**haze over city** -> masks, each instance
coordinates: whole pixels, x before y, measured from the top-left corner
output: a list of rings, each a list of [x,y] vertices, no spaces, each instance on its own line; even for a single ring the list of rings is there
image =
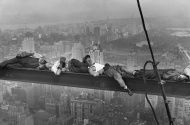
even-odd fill
[[[0,125],[107,125],[155,125],[156,121],[151,108],[145,97],[144,91],[146,86],[144,85],[141,72],[146,61],[152,60],[147,40],[144,31],[138,9],[136,0],[0,0]],[[156,113],[160,125],[168,125],[169,122],[164,102],[168,102],[171,116],[175,119],[175,125],[190,125],[190,93],[190,76],[188,72],[190,61],[190,0],[140,0],[145,20],[145,23],[156,62],[159,62],[157,68],[164,73],[160,73],[162,80],[166,80],[164,86],[167,98],[168,100],[164,101],[157,83],[157,78],[153,72],[152,65],[147,65],[146,69],[150,70],[150,82],[148,92],[148,97]],[[103,72],[103,76],[99,72],[95,79],[88,68],[96,63]],[[83,65],[86,70],[71,70],[76,67],[73,60]],[[119,78],[119,80],[112,75],[107,74],[105,71],[115,66],[118,68],[112,70]],[[133,71],[130,75],[130,80],[124,75],[128,72],[118,70],[123,69],[122,66]],[[86,64],[82,63],[83,58],[87,55],[88,62],[92,64]],[[65,58],[69,65],[63,65]]]
[[[11,24],[30,24],[60,22],[65,23],[78,22],[82,22],[102,19],[109,18],[128,18],[132,16],[139,17],[139,14],[136,1],[134,0],[52,0],[11,0],[0,0],[0,25]],[[158,0],[160,1],[145,0],[141,1],[143,11],[145,17],[149,17],[159,19],[159,21],[163,21],[166,23],[173,20],[173,24],[178,22],[184,23],[184,19],[188,26],[190,18],[190,11],[189,7],[190,5],[190,1],[186,0],[181,1],[177,0]]]

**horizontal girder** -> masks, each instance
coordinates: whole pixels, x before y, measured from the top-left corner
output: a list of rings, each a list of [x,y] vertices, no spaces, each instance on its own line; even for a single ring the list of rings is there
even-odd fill
[[[78,73],[65,72],[60,74],[61,75],[56,75],[52,72],[48,71],[44,71],[29,69],[0,69],[0,79],[3,80],[17,81],[35,83],[44,84],[48,84],[62,86],[76,87],[83,88],[96,89],[103,90],[118,91],[122,92],[124,91],[122,87],[120,87],[116,80],[107,76],[104,76],[94,77],[88,74]],[[164,85],[165,91],[167,96],[183,97],[188,96],[190,95],[190,83],[188,82],[183,82],[167,81]],[[124,79],[124,80],[128,87],[135,93],[145,93],[146,87],[143,81],[143,79],[125,78]],[[148,93],[151,94],[157,95],[161,95],[161,90],[159,85],[157,81],[155,80],[147,80],[148,86]]]

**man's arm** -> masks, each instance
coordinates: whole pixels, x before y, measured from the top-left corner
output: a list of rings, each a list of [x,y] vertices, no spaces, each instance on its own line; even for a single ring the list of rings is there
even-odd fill
[[[94,67],[90,67],[89,69],[89,73],[93,76],[95,77],[99,76],[99,73],[97,72],[95,72]]]
[[[20,59],[16,58],[11,59],[7,60],[6,60],[0,63],[0,68],[3,68],[10,64],[13,64],[20,63]]]
[[[80,61],[76,59],[72,59],[70,60],[73,65],[77,67],[84,67],[82,66],[88,67],[88,64],[86,63],[80,62]]]

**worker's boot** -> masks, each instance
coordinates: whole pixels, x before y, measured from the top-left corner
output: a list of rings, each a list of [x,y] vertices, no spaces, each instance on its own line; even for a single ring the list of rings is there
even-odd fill
[[[127,93],[131,96],[133,95],[133,92],[128,88],[126,89],[125,89]]]

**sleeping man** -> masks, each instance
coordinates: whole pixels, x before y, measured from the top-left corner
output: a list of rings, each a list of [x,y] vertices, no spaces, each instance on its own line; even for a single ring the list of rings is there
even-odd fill
[[[41,55],[36,53],[22,52],[18,54],[17,54],[15,58],[9,59],[4,61],[0,63],[0,68],[28,68],[37,69],[41,67],[43,67],[41,66],[47,63],[47,60],[46,62],[45,57]]]
[[[127,86],[122,78],[123,77],[127,74],[128,74],[128,75],[133,77],[133,71],[129,70],[127,67],[123,66],[121,66],[117,65],[113,66],[108,65],[110,64],[102,65],[98,63],[92,63],[92,61],[89,55],[85,56],[89,58],[86,58],[83,62],[88,64],[89,66],[89,72],[92,76],[96,77],[103,74],[109,76],[109,77],[113,77],[119,84],[120,86],[124,88],[124,90],[126,90],[131,97],[133,94],[132,92]]]

